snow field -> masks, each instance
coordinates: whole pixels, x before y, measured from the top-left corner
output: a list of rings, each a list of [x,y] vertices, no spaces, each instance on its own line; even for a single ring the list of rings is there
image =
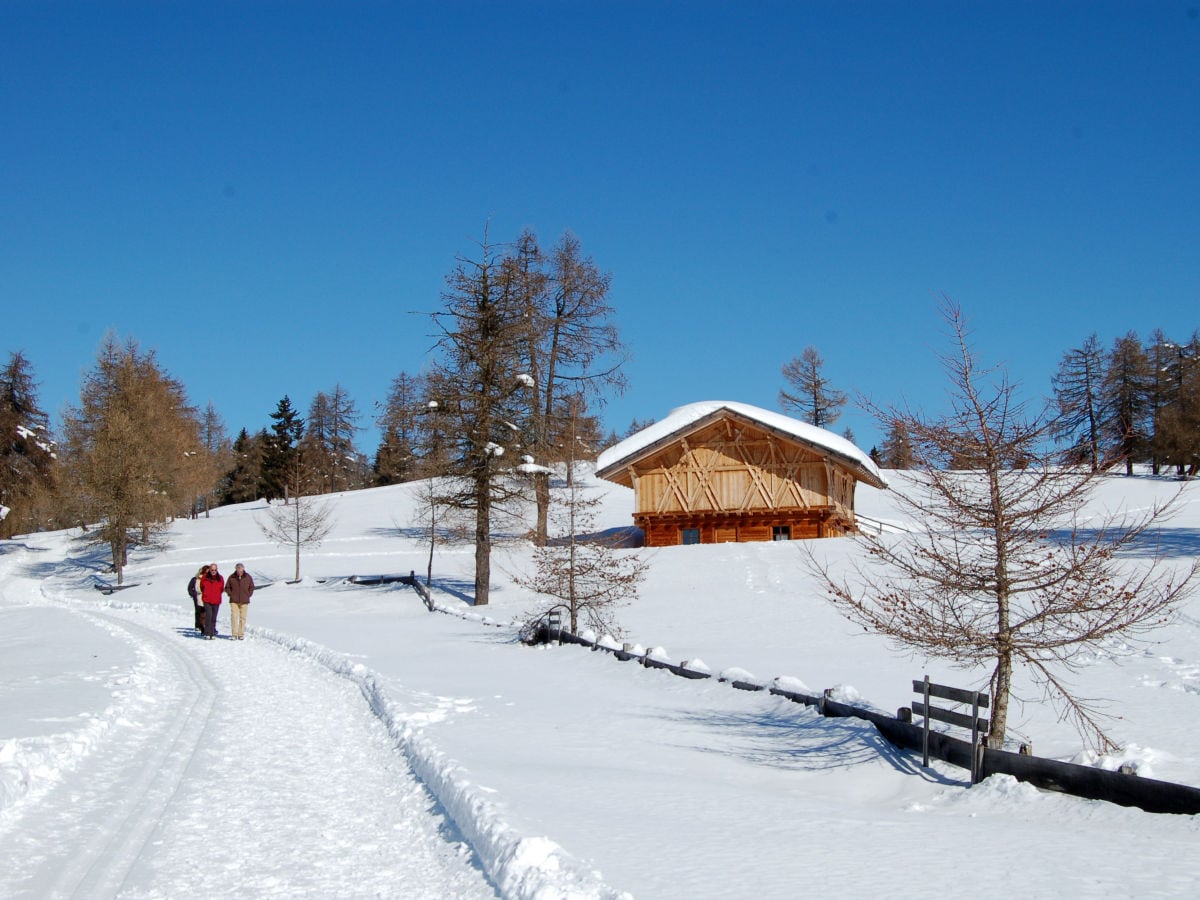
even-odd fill
[[[28,702],[62,706],[54,717],[26,716],[0,683],[0,743],[16,739],[15,748],[82,730],[90,714],[109,724],[94,748],[76,760],[66,753],[57,781],[27,777],[52,789],[16,810],[28,826],[47,828],[59,790],[81,786],[72,770],[133,745],[120,721],[163,735],[170,717],[136,719],[137,667],[160,665],[179,690],[159,705],[177,707],[211,683],[213,706],[195,746],[175,741],[176,755],[192,759],[165,806],[149,788],[127,817],[107,838],[114,847],[141,847],[122,874],[100,867],[90,884],[118,884],[111,896],[237,895],[294,896],[351,896],[474,896],[474,887],[516,898],[634,896],[667,900],[702,897],[929,896],[930,878],[917,863],[961,871],[975,897],[1200,896],[1199,817],[1163,816],[1038,791],[1003,777],[967,789],[964,772],[891,749],[868,723],[822,718],[801,705],[711,681],[690,681],[576,647],[520,647],[511,626],[539,603],[513,582],[529,556],[519,543],[497,548],[491,607],[470,609],[471,555],[461,547],[438,548],[434,569],[437,602],[459,615],[430,615],[411,588],[346,586],[347,575],[424,570],[427,549],[412,525],[416,504],[410,487],[400,486],[337,496],[335,535],[304,561],[305,581],[289,586],[291,555],[263,545],[255,522],[261,503],[215,510],[211,519],[174,523],[168,547],[137,551],[127,577],[139,586],[106,598],[92,590],[79,543],[66,533],[28,538],[28,559],[0,544],[0,642],[13,613],[56,615],[0,673],[28,687]],[[826,688],[887,712],[911,701],[910,680],[922,675],[969,687],[982,674],[913,658],[840,619],[803,571],[797,545],[673,547],[649,553],[652,573],[638,601],[620,614],[626,640],[662,659],[815,694]],[[1194,745],[1200,646],[1195,600],[1146,644],[1111,643],[1088,657],[1073,678],[1086,695],[1110,697],[1123,753],[1089,761],[1108,767],[1130,760],[1151,776],[1195,784],[1200,764]],[[212,559],[228,571],[237,560],[274,585],[255,594],[245,643],[190,639],[184,584],[198,563]],[[455,875],[418,863],[416,876],[374,880],[369,868],[406,873],[390,850],[346,844],[354,816],[374,834],[410,814],[421,820],[439,837],[433,854]],[[1079,755],[1080,740],[1034,692],[1022,687],[1015,718],[1043,756]],[[1188,504],[1165,539],[1181,563],[1200,551],[1200,505]],[[1149,479],[1111,479],[1108,499],[1138,507],[1171,487]],[[328,760],[394,799],[384,811],[330,772]],[[628,524],[630,495],[596,484],[611,497],[600,526]],[[209,870],[180,875],[197,833],[207,842]],[[253,871],[226,857],[240,828],[257,854]],[[863,492],[862,506],[882,520],[895,520],[884,492]],[[16,868],[0,853],[0,895],[14,894]],[[193,684],[171,647],[196,661],[203,679]],[[834,558],[853,553],[852,541],[829,541],[820,546]],[[136,793],[138,770],[109,777]],[[268,792],[244,803],[227,788]],[[44,850],[69,862],[73,843]],[[421,790],[409,798],[401,782],[414,775]],[[463,873],[468,870],[466,891],[444,886]],[[475,862],[461,860],[459,847],[470,844]],[[79,662],[60,664],[74,643]],[[321,797],[310,805],[286,794]]]

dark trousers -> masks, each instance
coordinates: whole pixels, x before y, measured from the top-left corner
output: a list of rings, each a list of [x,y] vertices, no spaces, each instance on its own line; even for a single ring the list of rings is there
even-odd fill
[[[204,634],[207,636],[216,636],[216,629],[219,604],[212,604],[204,603]]]
[[[193,601],[192,605],[194,613],[195,628],[200,631],[204,630],[205,611],[204,604]]]

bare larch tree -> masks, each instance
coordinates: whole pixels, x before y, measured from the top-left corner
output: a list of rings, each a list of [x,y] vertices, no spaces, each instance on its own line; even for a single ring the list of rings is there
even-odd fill
[[[297,493],[292,495],[292,501],[281,506],[269,506],[265,518],[257,520],[260,528],[268,539],[280,546],[293,548],[294,553],[294,581],[299,581],[301,576],[301,552],[304,548],[320,546],[334,524],[329,506],[325,503]]]
[[[110,334],[101,346],[95,367],[83,376],[79,404],[68,408],[64,415],[64,492],[70,495],[77,520],[99,522],[90,535],[109,546],[118,583],[122,583],[128,545],[139,530],[142,542],[165,525],[169,517],[190,510],[196,496],[213,485],[198,482],[198,469],[189,462],[201,453],[200,426],[196,410],[187,403],[184,388],[158,365],[153,352],[142,352],[134,340],[122,344]]]
[[[905,428],[911,439],[916,471],[910,480],[892,486],[900,507],[910,515],[916,529],[909,535],[859,535],[865,554],[845,572],[836,575],[810,551],[808,558],[837,607],[852,620],[906,648],[969,668],[991,667],[990,686],[994,701],[989,742],[1000,747],[1005,739],[1015,664],[1023,667],[1085,737],[1102,750],[1114,746],[1102,728],[1095,702],[1078,697],[1063,675],[1076,669],[1082,651],[1102,649],[1111,637],[1131,638],[1162,623],[1175,605],[1192,590],[1198,563],[1173,569],[1154,553],[1149,532],[1166,508],[1162,505],[1138,515],[1116,513],[1084,520],[1083,508],[1101,477],[1090,465],[1062,466],[1047,444],[1053,421],[1048,409],[1028,416],[1003,372],[978,369],[961,308],[944,298],[940,309],[950,328],[954,350],[942,359],[950,383],[951,412],[931,419],[907,409],[869,407],[884,426]],[[961,458],[977,461],[975,469],[954,471],[950,465]],[[1117,556],[1137,543],[1140,556]]]
[[[1069,444],[1064,458],[1071,464],[1086,463],[1094,470],[1105,467],[1109,455],[1103,442],[1105,427],[1102,417],[1103,389],[1105,378],[1104,355],[1095,333],[1086,338],[1080,347],[1065,352],[1052,381],[1052,388],[1058,411],[1053,430],[1054,439]]]
[[[435,413],[443,422],[437,430],[454,447],[447,455],[446,478],[439,480],[439,505],[474,515],[475,605],[486,605],[489,600],[493,516],[513,508],[524,495],[527,485],[512,477],[512,468],[519,463],[524,405],[519,396],[530,384],[523,354],[527,332],[526,307],[497,248],[484,237],[474,258],[459,257],[447,280],[442,309],[431,316],[436,330],[438,356],[428,376]]]
[[[521,585],[554,599],[552,608],[561,607],[568,613],[570,632],[578,633],[581,621],[601,634],[619,635],[616,611],[635,599],[648,566],[634,550],[619,549],[613,536],[593,533],[600,500],[594,485],[572,476],[572,470],[578,463],[570,451],[562,463],[566,476],[551,506],[551,519],[554,529],[550,541],[534,550],[535,571],[530,576],[517,578]],[[539,609],[530,618],[530,624],[543,618],[548,609]],[[574,432],[569,423],[576,418],[569,415],[565,435],[570,438]],[[575,403],[572,408],[578,413],[583,404]],[[570,439],[565,445],[569,448],[577,445]]]
[[[846,393],[831,388],[829,380],[823,375],[824,361],[815,347],[810,345],[804,348],[800,356],[792,359],[781,368],[786,385],[779,393],[779,400],[782,410],[800,413],[804,420],[816,426],[826,428],[836,422],[847,401]]]

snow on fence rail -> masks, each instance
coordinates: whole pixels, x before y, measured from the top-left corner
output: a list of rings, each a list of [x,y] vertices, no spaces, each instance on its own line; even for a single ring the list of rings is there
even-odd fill
[[[859,531],[870,532],[877,535],[890,534],[901,534],[908,533],[909,529],[897,524],[873,518],[856,512],[855,517]]]

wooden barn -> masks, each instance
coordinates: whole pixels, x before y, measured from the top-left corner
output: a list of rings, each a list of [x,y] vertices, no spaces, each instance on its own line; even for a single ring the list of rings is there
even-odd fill
[[[635,490],[634,524],[643,530],[646,546],[836,537],[855,531],[854,496],[858,481],[880,488],[888,486],[871,459],[848,440],[828,431],[774,412],[737,402],[709,401],[681,407],[662,420],[601,453],[596,475]]]

